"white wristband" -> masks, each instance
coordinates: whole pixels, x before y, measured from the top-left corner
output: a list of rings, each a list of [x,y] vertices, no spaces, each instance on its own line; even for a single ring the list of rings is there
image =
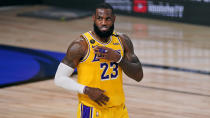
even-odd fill
[[[120,58],[116,63],[120,63],[122,59],[122,55]]]
[[[80,84],[73,80],[73,78],[69,77],[74,71],[74,69],[70,67],[63,63],[60,63],[56,72],[54,82],[56,85],[65,89],[78,92],[82,94],[84,93],[84,90],[85,86],[81,84]]]

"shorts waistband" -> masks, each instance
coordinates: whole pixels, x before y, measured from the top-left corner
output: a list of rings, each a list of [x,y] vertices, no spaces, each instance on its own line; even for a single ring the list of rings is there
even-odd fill
[[[122,107],[122,106],[125,107],[125,104],[124,103],[120,105],[114,106],[104,107],[104,104],[103,106],[99,108],[100,107],[90,106],[92,105],[87,105],[81,102],[78,102],[81,104],[85,106],[94,108],[103,109],[112,109]]]

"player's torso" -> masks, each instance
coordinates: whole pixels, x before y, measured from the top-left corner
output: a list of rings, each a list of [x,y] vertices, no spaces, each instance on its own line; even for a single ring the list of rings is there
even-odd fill
[[[118,105],[124,103],[124,94],[122,84],[122,70],[120,66],[115,62],[113,62],[103,59],[96,59],[96,56],[93,49],[96,46],[105,46],[109,48],[111,48],[117,51],[123,56],[124,53],[122,44],[120,40],[117,36],[113,35],[107,43],[103,43],[96,39],[91,32],[87,32],[82,35],[88,43],[89,47],[87,53],[87,54],[79,64],[77,68],[78,72],[78,82],[84,85],[91,87],[99,88],[106,91],[105,93],[110,99],[106,106],[106,107],[110,107]],[[98,107],[96,103],[89,99],[87,95],[85,95],[79,94],[79,98],[80,102],[82,102],[87,105]]]

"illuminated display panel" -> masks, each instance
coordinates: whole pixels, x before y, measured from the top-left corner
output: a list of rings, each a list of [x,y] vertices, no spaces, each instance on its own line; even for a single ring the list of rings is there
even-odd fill
[[[210,25],[210,0],[105,0],[105,2],[111,4],[115,10],[119,13],[132,15],[144,17],[154,18],[166,20],[176,21],[189,23],[205,25]]]

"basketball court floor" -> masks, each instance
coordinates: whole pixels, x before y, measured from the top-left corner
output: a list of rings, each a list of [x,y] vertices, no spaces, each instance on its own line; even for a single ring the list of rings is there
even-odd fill
[[[115,30],[119,32],[125,33],[131,38],[134,45],[136,55],[138,56],[143,65],[144,77],[142,81],[138,83],[130,79],[125,75],[123,76],[124,82],[124,87],[126,98],[126,104],[130,118],[210,118],[210,27],[187,24],[149,19],[129,16],[117,15],[115,26]],[[91,17],[69,21],[60,21],[41,19],[22,17],[17,17],[16,14],[22,12],[41,8],[44,6],[26,6],[18,8],[4,11],[0,11],[0,44],[34,49],[38,49],[65,53],[68,46],[72,41],[78,38],[80,34],[92,29],[92,21]],[[0,89],[0,118],[76,118],[77,106],[77,94],[55,86],[52,79],[48,80],[7,87]],[[14,65],[8,64],[12,69]],[[5,55],[0,55],[1,58]]]

